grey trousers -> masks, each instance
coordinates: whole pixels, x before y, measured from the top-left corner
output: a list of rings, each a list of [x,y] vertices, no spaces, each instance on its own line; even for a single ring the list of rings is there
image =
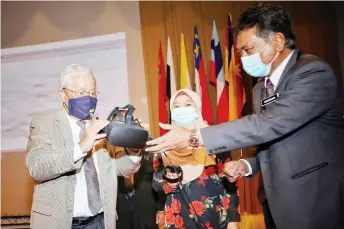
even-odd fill
[[[104,214],[99,214],[89,223],[85,225],[72,224],[72,229],[105,229],[104,222]]]

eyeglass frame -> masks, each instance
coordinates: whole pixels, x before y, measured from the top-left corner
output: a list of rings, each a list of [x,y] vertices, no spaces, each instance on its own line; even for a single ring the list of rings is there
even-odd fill
[[[69,91],[73,93],[73,98],[77,98],[85,96],[90,96],[95,98],[100,94],[99,91],[95,90],[95,93],[95,95],[91,95],[93,92],[94,94],[94,92],[90,91],[83,90],[77,91],[72,90],[67,88],[63,88],[63,90],[65,90]],[[79,96],[76,96],[76,93],[83,93]]]

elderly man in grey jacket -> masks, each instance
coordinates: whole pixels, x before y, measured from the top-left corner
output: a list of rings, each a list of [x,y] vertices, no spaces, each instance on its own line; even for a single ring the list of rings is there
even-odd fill
[[[112,158],[105,144],[96,144],[107,135],[98,133],[108,124],[108,121],[92,119],[91,115],[96,108],[97,100],[96,80],[91,70],[86,66],[74,64],[64,68],[60,76],[60,95],[63,108],[59,111],[38,115],[31,122],[26,164],[32,178],[37,181],[35,185],[31,215],[31,229],[115,229],[116,224],[117,176],[129,177],[139,169],[141,158],[139,152],[121,149],[118,153],[122,155],[116,159]]]

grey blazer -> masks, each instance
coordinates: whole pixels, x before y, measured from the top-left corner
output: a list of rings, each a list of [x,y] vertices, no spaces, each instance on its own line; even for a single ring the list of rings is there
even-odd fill
[[[259,114],[250,115],[238,120],[202,129],[201,134],[206,148],[209,154],[214,154],[239,148],[251,146],[258,146],[257,157],[248,159],[254,173],[261,169],[266,193],[274,220],[278,229],[339,229],[344,227],[344,121],[341,113],[339,100],[340,96],[336,77],[330,66],[320,59],[311,55],[303,55],[296,49],[285,69],[275,90],[279,95],[278,99],[266,106],[263,112],[257,102],[254,110]],[[258,84],[254,91],[255,95],[262,92],[262,84]]]
[[[67,118],[63,110],[61,111],[40,115],[33,119],[30,126],[30,134],[27,147],[28,151],[26,159],[26,165],[32,178],[37,181],[34,188],[33,202],[31,212],[31,228],[36,229],[70,229],[72,225],[75,189],[76,183],[75,170],[81,167],[83,161],[82,159],[75,163],[73,157],[73,143],[72,132]],[[116,229],[117,176],[123,176],[128,177],[132,175],[139,169],[140,163],[134,163],[124,152],[119,159],[113,159],[105,147],[100,147],[96,153],[98,160],[100,180],[100,184],[102,187],[102,192],[105,229]]]

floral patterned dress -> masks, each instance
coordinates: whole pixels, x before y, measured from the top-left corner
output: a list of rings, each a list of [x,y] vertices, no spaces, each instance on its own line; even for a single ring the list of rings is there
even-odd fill
[[[166,193],[165,212],[165,228],[172,229],[176,228],[187,229],[226,229],[229,222],[240,222],[240,215],[238,210],[239,206],[239,200],[236,185],[232,184],[236,187],[234,192],[230,194],[224,189],[222,178],[219,177],[223,172],[223,160],[217,160],[217,166],[213,165],[206,167],[200,177],[186,184],[182,184],[180,189],[173,194],[171,189],[163,179],[163,162],[160,154],[158,154],[154,157],[153,166],[155,171],[153,175],[153,188],[157,191],[162,191]],[[230,161],[230,157],[226,157],[226,161]]]

